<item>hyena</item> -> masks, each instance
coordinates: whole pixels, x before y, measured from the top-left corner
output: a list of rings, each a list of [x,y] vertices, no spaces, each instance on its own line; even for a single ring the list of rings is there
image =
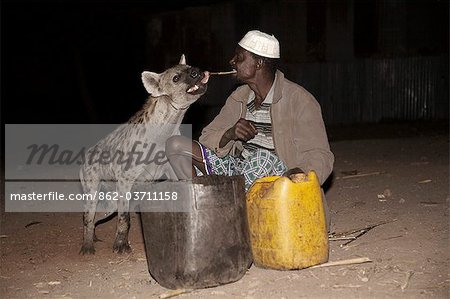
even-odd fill
[[[150,96],[140,110],[125,123],[108,135],[87,151],[87,156],[91,157],[85,160],[80,170],[80,178],[83,190],[86,194],[90,194],[95,199],[87,202],[83,218],[84,229],[83,236],[83,244],[79,254],[94,254],[95,224],[117,211],[118,215],[115,240],[113,246],[113,251],[119,253],[131,252],[131,248],[128,241],[128,234],[130,225],[129,202],[126,198],[126,194],[130,192],[136,179],[144,172],[154,178],[158,178],[168,170],[164,167],[171,167],[168,163],[162,165],[137,163],[136,157],[129,156],[127,163],[101,163],[101,159],[92,159],[92,156],[99,158],[106,151],[110,157],[118,157],[117,153],[124,154],[139,151],[145,156],[152,144],[164,149],[165,139],[179,133],[179,127],[187,109],[193,103],[206,92],[209,76],[209,72],[187,65],[184,55],[182,55],[179,64],[159,74],[151,72],[142,72],[142,78],[143,84]],[[119,196],[117,201],[109,201],[110,209],[106,215],[94,223],[98,200],[98,196],[94,197],[100,189],[101,184],[106,181],[115,181],[115,190]],[[154,128],[165,128],[163,133]]]

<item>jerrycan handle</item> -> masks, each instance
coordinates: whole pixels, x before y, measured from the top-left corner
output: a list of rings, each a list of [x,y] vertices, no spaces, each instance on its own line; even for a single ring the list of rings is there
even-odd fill
[[[296,173],[288,176],[289,179],[294,183],[301,183],[307,181],[308,181],[308,176],[304,173]]]
[[[290,174],[288,177],[293,183],[299,183],[310,182],[312,183],[319,179],[317,177],[317,176],[314,170],[310,170],[307,174],[302,172]]]
[[[246,198],[248,203],[252,203],[254,200],[258,200],[272,198],[277,198],[280,192],[282,193],[286,190],[293,188],[297,189],[306,187],[316,189],[321,189],[317,179],[315,172],[311,170],[308,174],[302,173],[297,173],[291,174],[287,176],[269,176],[258,179],[254,182],[248,191]],[[272,193],[274,197],[267,195]]]

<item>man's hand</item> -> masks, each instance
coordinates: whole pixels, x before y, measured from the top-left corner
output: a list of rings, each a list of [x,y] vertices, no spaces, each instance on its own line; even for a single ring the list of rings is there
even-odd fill
[[[224,134],[220,142],[220,147],[222,147],[226,145],[230,140],[236,140],[247,141],[255,137],[258,132],[253,122],[247,120],[243,118],[240,118],[237,123]]]
[[[257,130],[253,122],[247,120],[243,118],[242,118],[238,120],[238,122],[232,127],[233,139],[236,140],[247,141],[255,137],[257,133]]]

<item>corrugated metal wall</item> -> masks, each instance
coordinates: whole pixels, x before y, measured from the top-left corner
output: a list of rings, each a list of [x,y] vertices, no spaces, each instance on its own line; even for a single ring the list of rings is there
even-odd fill
[[[365,122],[378,122],[382,120],[424,120],[449,119],[449,62],[448,57],[411,57],[409,58],[381,59],[364,59],[342,62],[289,64],[281,66],[288,78],[303,86],[314,95],[321,105],[325,124],[347,124]]]

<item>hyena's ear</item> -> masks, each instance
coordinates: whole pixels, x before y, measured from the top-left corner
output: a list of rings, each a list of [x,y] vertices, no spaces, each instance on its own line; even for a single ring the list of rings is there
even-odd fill
[[[182,54],[179,62],[180,65],[186,65],[186,59],[184,54]]]
[[[159,86],[160,76],[161,75],[153,72],[144,71],[141,76],[143,84],[147,92],[153,96],[159,96],[161,92]]]

